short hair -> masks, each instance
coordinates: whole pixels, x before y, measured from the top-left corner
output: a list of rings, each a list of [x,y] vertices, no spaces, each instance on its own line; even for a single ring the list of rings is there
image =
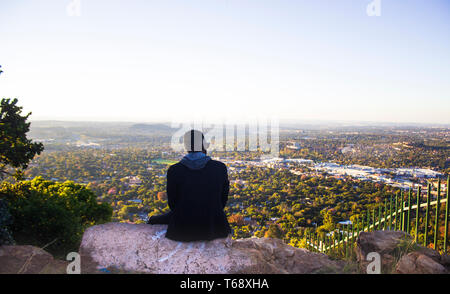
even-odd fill
[[[184,146],[187,152],[197,152],[206,151],[207,148],[209,144],[206,143],[203,133],[200,131],[192,129],[184,134]]]

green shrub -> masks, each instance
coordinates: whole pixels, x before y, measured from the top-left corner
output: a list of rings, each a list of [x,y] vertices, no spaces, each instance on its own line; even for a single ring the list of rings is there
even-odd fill
[[[0,246],[3,245],[9,245],[14,244],[14,242],[11,235],[9,230],[9,226],[12,222],[12,218],[10,213],[9,212],[8,207],[6,201],[4,201],[0,199]]]
[[[0,198],[6,199],[9,204],[9,210],[12,216],[12,223],[10,227],[14,238],[18,244],[27,244],[41,247],[50,243],[52,244],[45,248],[53,254],[66,254],[71,251],[77,251],[83,232],[86,228],[93,225],[110,221],[112,214],[112,208],[106,203],[98,204],[94,193],[84,186],[70,181],[62,183],[44,180],[41,176],[29,181],[22,181],[15,184],[3,183],[0,187]]]

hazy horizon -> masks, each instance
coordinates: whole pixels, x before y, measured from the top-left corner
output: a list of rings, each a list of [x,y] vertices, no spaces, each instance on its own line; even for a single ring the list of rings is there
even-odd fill
[[[307,125],[313,125],[324,126],[332,124],[336,126],[348,126],[352,127],[365,126],[384,127],[382,126],[401,127],[409,126],[414,127],[444,127],[449,128],[450,124],[440,123],[428,123],[406,122],[394,122],[384,121],[385,122],[368,121],[335,120],[301,120],[281,119],[279,122],[281,127],[287,127]],[[120,124],[160,124],[169,125],[172,123],[189,123],[193,122],[188,120],[182,121],[156,120],[141,120],[143,121],[135,120],[85,120],[41,119],[35,119],[29,118],[30,123],[38,122],[45,123],[43,122],[56,123],[100,123],[111,124],[115,123]],[[202,123],[219,123],[224,122],[221,120],[207,120]],[[247,123],[244,121],[239,122],[228,122],[231,124]]]
[[[2,1],[0,9],[0,63],[4,72],[0,75],[0,97],[18,98],[25,112],[33,111],[32,120],[100,121],[129,121],[140,122],[227,118],[233,120],[244,120],[250,117],[277,117],[281,120],[338,121],[403,124],[450,125],[450,3],[444,0],[380,1],[380,16],[369,16],[365,10],[372,0],[312,1],[258,1],[254,0],[190,1],[97,0],[27,1]],[[76,2],[82,4],[74,17],[69,5]]]

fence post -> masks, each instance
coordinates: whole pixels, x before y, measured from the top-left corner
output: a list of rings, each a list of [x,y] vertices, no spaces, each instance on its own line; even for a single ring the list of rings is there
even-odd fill
[[[378,230],[381,230],[381,220],[382,216],[381,212],[382,210],[381,205],[382,207],[381,203],[379,206],[378,213],[378,227],[377,225]]]
[[[327,233],[329,234],[327,238],[327,251],[329,255],[331,253],[332,245],[331,247],[332,237],[331,232]]]
[[[316,252],[316,237],[317,237],[315,232],[313,232],[312,237],[312,248],[313,252]]]
[[[438,178],[437,196],[436,209],[435,221],[434,236],[434,248],[437,252],[438,250],[438,240],[439,226],[439,222],[440,204],[440,200],[441,184],[441,180],[442,179]]]
[[[319,236],[317,232],[315,232],[315,252],[319,252]]]
[[[338,236],[336,232],[336,229],[335,229],[333,234],[334,240],[334,252],[336,255],[337,257],[338,249],[337,251],[338,241]]]
[[[338,241],[337,252],[338,257],[339,255],[340,245],[341,237],[340,231],[338,226],[338,233],[337,237]]]
[[[352,224],[352,243],[354,243],[356,239],[356,237],[358,226],[358,217],[356,217],[355,222],[356,223]]]
[[[373,224],[372,231],[375,231],[376,229],[375,225],[376,221],[375,209],[372,209],[372,220]]]
[[[348,241],[348,235],[346,235],[346,233],[348,229],[348,225],[345,225],[344,223],[343,228],[343,237],[342,242],[343,240],[343,245],[345,256],[346,259],[347,257]]]
[[[445,220],[445,224],[444,243],[444,254],[447,254],[447,248],[448,230],[448,224],[449,206],[449,189],[450,181],[450,177],[449,175],[447,179],[446,192],[446,201]]]
[[[324,237],[321,233],[320,236],[320,253],[323,253],[323,242],[324,244],[323,240],[324,242]]]
[[[371,210],[367,209],[367,213],[366,222],[367,232],[370,232],[370,211]]]
[[[316,231],[316,252],[319,252],[320,254],[320,236]]]
[[[425,227],[424,245],[423,243],[424,247],[427,247],[428,239],[428,233],[429,215],[430,202],[431,190],[431,185],[432,184],[428,183],[427,188],[427,199],[426,208]]]
[[[392,196],[391,194],[390,201],[390,210],[389,225],[389,230],[393,229],[392,228],[393,218],[392,220],[393,216],[393,210],[392,212],[393,206],[393,201]]]
[[[348,258],[349,244],[349,224],[347,224],[346,227],[346,245],[345,249],[346,248],[345,252],[346,256],[346,260]]]
[[[350,259],[352,258],[353,244],[352,239],[353,235],[353,233],[351,237],[350,234],[351,232],[352,234],[353,229],[353,223],[351,224],[349,224],[348,234],[349,238],[348,242],[349,244],[348,243],[349,247],[348,245],[349,251],[349,255]]]
[[[412,187],[409,191],[408,200],[408,205],[407,220],[406,231],[409,235],[410,231],[410,226],[411,214],[412,204],[411,200],[412,196],[412,189],[413,189]]]
[[[351,235],[350,244],[351,244],[350,249],[350,251],[351,249],[350,254],[351,259],[353,255],[353,250],[355,242],[355,233],[356,223],[356,219],[354,224],[352,221],[351,230]]]
[[[342,233],[342,238],[343,250],[343,254],[344,258],[347,258],[347,250],[346,235],[345,236],[346,230],[346,226],[347,225],[343,224]]]
[[[360,232],[364,232],[364,213],[361,214],[360,228]]]
[[[395,197],[395,218],[394,229],[396,232],[398,225],[398,192]]]
[[[309,231],[306,231],[305,234],[305,249],[309,250]]]
[[[417,200],[416,205],[417,203],[416,212],[415,229],[415,241],[416,243],[420,240],[418,239],[419,233],[419,222],[420,206],[421,188],[420,184],[418,187],[417,194]]]
[[[387,200],[385,197],[384,206],[384,217],[383,230],[386,230],[387,228]]]
[[[327,233],[329,234],[327,237],[327,251],[329,255],[331,254],[332,244],[332,237],[331,232]]]
[[[400,218],[400,230],[403,231],[404,231],[404,223],[405,225],[404,218],[404,198],[403,191],[401,191],[401,197],[400,195],[401,199],[400,204],[401,206],[400,211],[401,209]]]
[[[360,233],[363,229],[363,217],[361,217],[361,221],[358,216],[358,237]]]

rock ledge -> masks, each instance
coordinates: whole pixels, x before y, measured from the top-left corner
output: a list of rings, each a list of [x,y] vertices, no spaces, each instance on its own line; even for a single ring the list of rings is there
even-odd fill
[[[125,223],[110,223],[91,227],[85,231],[79,252],[82,258],[82,273],[84,264],[94,265],[98,268],[111,268],[127,272],[194,274],[230,274],[237,273],[280,274],[337,273],[342,269],[343,263],[329,259],[326,255],[311,252],[305,249],[295,248],[285,244],[281,240],[268,238],[254,238],[235,240],[230,238],[201,242],[178,242],[170,240],[164,237],[167,226],[163,225],[129,224]]]

